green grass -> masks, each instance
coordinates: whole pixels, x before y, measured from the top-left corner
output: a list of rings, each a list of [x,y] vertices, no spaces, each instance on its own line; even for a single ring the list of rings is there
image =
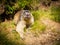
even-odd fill
[[[38,20],[43,17],[48,18],[56,22],[59,22],[60,24],[60,6],[53,6],[49,7],[47,10],[43,10],[41,9],[36,11],[32,11],[32,13],[35,19],[35,21]]]
[[[60,7],[55,6],[57,7],[53,6],[47,9],[48,10],[43,10],[41,9],[36,11],[32,11],[32,13],[34,17],[35,21],[33,26],[31,27],[33,31],[37,31],[35,30],[39,31],[37,30],[41,31],[44,31],[46,27],[45,25],[41,23],[40,19],[44,17],[45,18],[51,19],[52,20],[56,22],[60,22]]]
[[[41,32],[45,31],[46,27],[47,26],[43,24],[40,19],[44,17],[46,18],[50,18],[50,16],[51,10],[49,9],[50,10],[45,10],[39,9],[41,10],[33,11],[32,10],[33,17],[34,15],[34,21],[35,19],[34,25],[30,28],[34,31],[36,31],[36,30],[40,32],[43,31]]]
[[[60,6],[52,6],[51,9],[51,19],[57,22],[60,22]]]
[[[32,14],[34,17],[35,22],[37,19],[38,21],[40,17],[40,13],[38,9],[37,11],[32,11]]]
[[[36,21],[32,27],[31,27],[33,31],[37,31],[35,30],[40,31],[44,31],[46,27],[45,25],[40,22]]]

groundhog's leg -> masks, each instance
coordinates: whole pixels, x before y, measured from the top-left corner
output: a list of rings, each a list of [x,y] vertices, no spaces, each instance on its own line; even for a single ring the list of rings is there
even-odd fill
[[[34,23],[34,17],[32,16],[30,20],[32,26]]]
[[[17,25],[16,30],[19,34],[21,38],[24,38],[24,29],[26,26],[24,21],[20,21]]]

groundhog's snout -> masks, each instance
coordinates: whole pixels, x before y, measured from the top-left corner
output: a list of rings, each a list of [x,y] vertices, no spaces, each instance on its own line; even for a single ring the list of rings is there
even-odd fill
[[[28,13],[27,16],[26,14],[24,18],[26,19],[30,19],[31,17],[30,13],[29,15]]]
[[[27,18],[31,18],[30,14],[27,14]]]

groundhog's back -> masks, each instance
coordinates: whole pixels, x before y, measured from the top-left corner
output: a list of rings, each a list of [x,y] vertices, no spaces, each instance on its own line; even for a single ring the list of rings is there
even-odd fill
[[[21,11],[18,11],[14,16],[14,20],[13,20],[16,25],[20,19],[21,13]]]

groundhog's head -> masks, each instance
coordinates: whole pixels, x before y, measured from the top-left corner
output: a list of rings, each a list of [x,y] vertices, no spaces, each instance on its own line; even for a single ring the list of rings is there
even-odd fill
[[[25,21],[26,19],[26,21],[30,19],[32,14],[31,14],[29,10],[23,10],[21,16],[22,16]]]

